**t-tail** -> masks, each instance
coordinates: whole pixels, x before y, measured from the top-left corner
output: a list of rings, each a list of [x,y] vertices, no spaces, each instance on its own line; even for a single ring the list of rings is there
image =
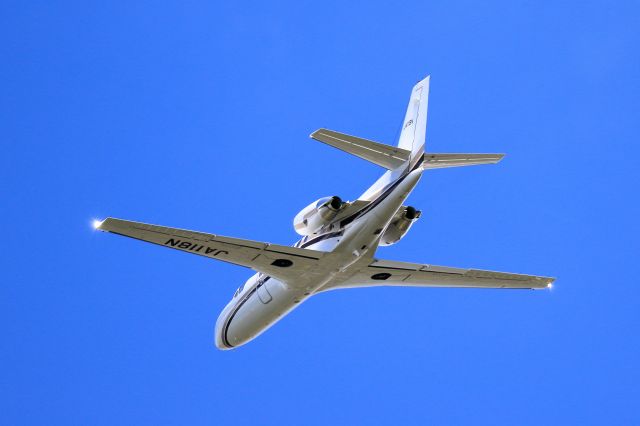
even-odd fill
[[[428,76],[413,87],[403,123],[397,147],[409,152],[409,160],[410,166],[414,166],[416,162],[421,160],[425,147],[425,142],[427,119],[430,77]]]
[[[428,169],[454,167],[472,165],[497,163],[503,158],[504,154],[448,154],[425,153],[425,145],[429,92],[430,76],[428,76],[413,87],[397,146],[393,146],[323,128],[312,133],[310,137],[368,161],[389,170],[394,171],[400,169],[413,170],[420,161],[420,167]]]

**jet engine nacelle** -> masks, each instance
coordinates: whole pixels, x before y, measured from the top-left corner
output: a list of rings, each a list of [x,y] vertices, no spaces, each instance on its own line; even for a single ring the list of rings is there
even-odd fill
[[[304,236],[311,235],[319,231],[324,226],[330,223],[345,203],[337,196],[322,198],[312,203],[299,212],[295,217],[293,221],[294,228],[297,233]]]
[[[380,246],[388,246],[397,243],[408,231],[415,221],[421,216],[421,212],[410,206],[402,206],[398,211],[393,219],[382,235],[380,242]]]

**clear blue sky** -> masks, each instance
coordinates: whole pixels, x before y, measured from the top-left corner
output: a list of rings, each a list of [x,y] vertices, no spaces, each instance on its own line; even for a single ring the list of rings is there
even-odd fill
[[[638,280],[638,134],[640,130],[640,5],[630,1],[543,2],[513,1],[353,2],[125,2],[3,1],[0,7],[0,174],[2,231],[0,305],[0,424],[508,424],[639,424],[640,288]],[[383,170],[308,139],[308,133],[322,126],[394,144],[412,85],[427,74],[432,74],[426,149],[436,152],[507,152],[501,165],[433,171],[426,174],[409,201],[425,214],[400,245],[379,250],[379,258],[557,276],[553,292],[385,288],[327,293],[313,298],[254,342],[235,351],[220,352],[212,344],[216,315],[251,271],[110,235],[92,233],[90,219],[111,216],[285,244],[296,241],[291,221],[299,209],[321,196],[357,197]]]

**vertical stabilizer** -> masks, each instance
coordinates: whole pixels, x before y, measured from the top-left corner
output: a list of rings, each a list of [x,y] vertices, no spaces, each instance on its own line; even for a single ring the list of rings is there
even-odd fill
[[[416,84],[413,88],[403,124],[399,140],[398,147],[411,152],[411,162],[413,162],[421,157],[424,152],[427,118],[429,88],[430,76],[427,77]]]

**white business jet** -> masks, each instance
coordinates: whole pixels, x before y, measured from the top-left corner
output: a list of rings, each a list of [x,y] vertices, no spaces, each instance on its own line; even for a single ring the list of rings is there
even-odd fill
[[[95,222],[96,229],[122,235],[190,253],[250,268],[257,272],[237,289],[232,299],[219,316],[215,330],[215,345],[224,350],[238,347],[252,340],[310,297],[321,292],[338,289],[386,286],[541,289],[551,287],[554,278],[383,260],[374,257],[377,247],[398,243],[422,213],[413,207],[404,205],[405,201],[427,169],[496,163],[502,160],[503,154],[432,154],[424,152],[429,86],[429,77],[414,85],[397,147],[323,129],[311,133],[312,138],[359,157],[388,170],[358,200],[345,202],[337,196],[322,198],[312,203],[295,216],[293,223],[296,232],[303,237],[291,247],[111,218]]]

